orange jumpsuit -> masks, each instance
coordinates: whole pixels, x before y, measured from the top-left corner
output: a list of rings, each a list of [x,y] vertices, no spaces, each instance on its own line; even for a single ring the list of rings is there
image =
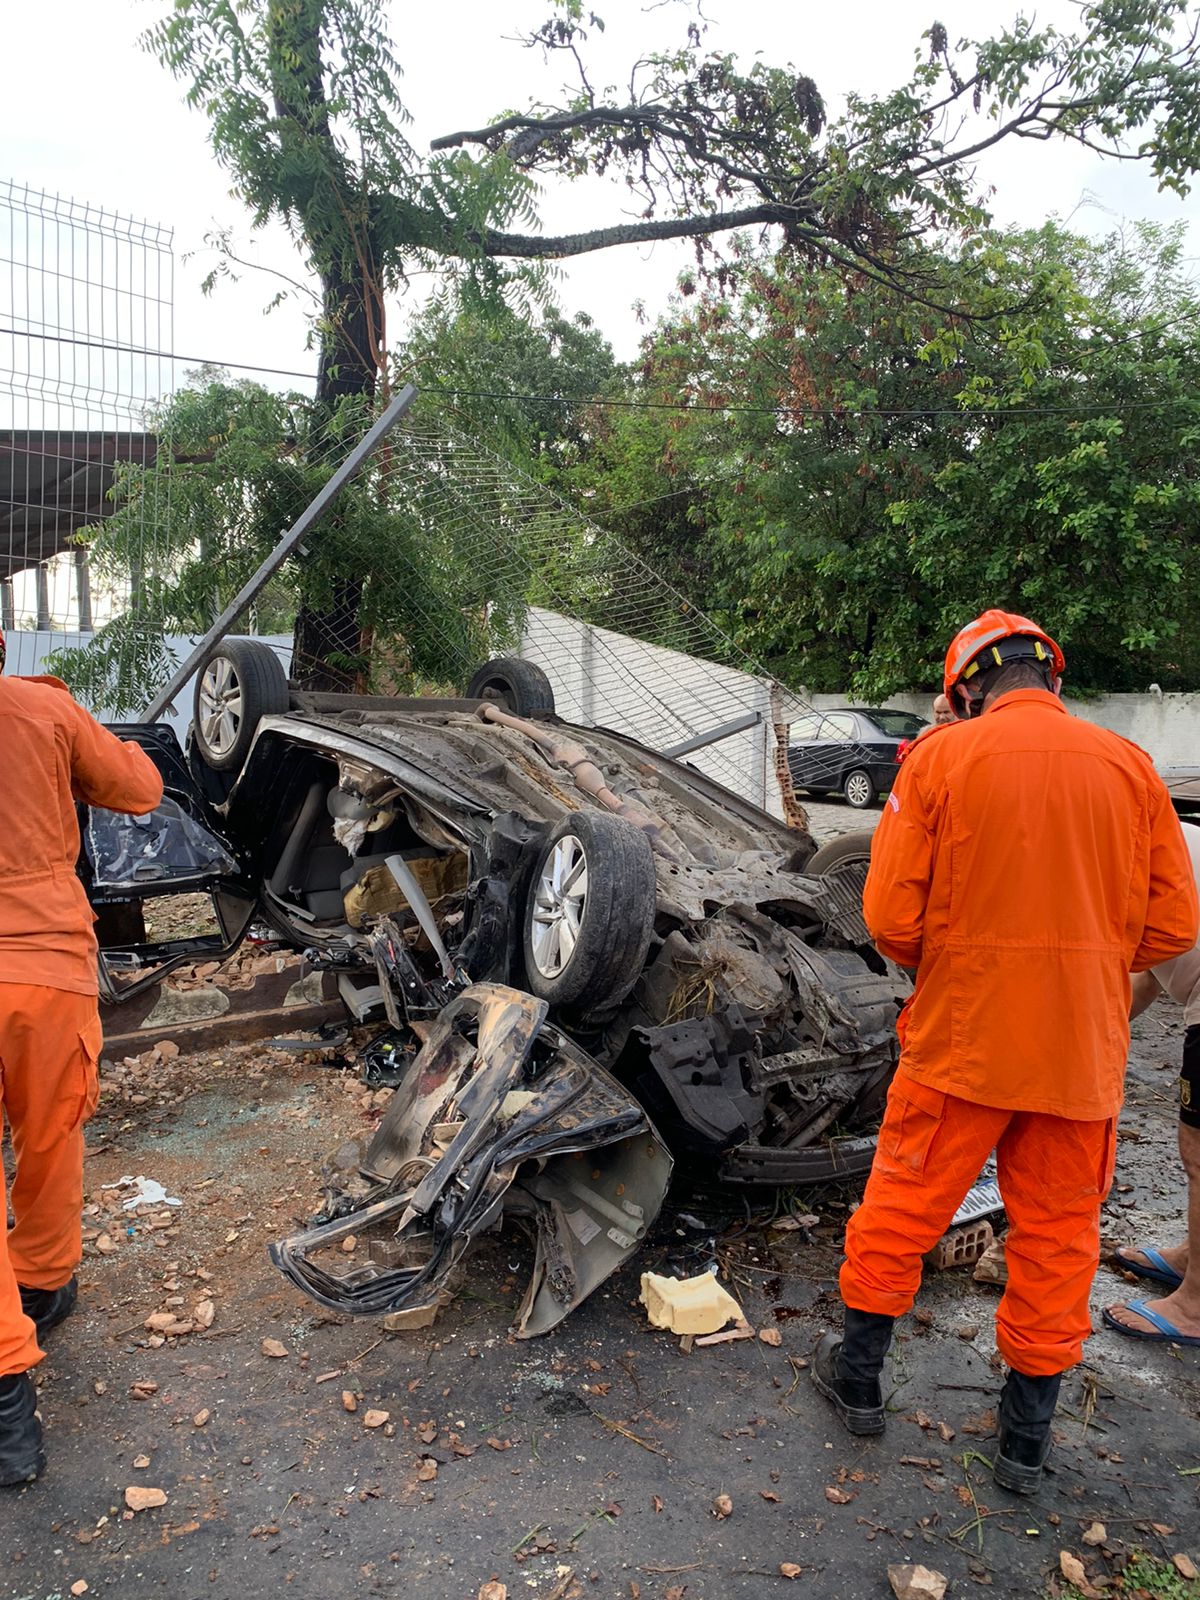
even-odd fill
[[[1070,715],[1049,691],[1023,689],[1001,696],[979,719],[937,729],[911,749],[876,832],[864,898],[866,921],[881,952],[917,972],[915,991],[901,1018],[902,1051],[863,1204],[850,1220],[841,1284],[844,1302],[860,1310],[896,1316],[910,1308],[920,1279],[921,1256],[937,1242],[993,1148],[1008,1219],[1008,1286],[997,1314],[997,1344],[1008,1365],[1029,1376],[1050,1376],[1078,1362],[1089,1329],[1088,1294],[1098,1258],[1100,1206],[1111,1180],[1128,1045],[1129,975],[1193,947],[1200,919],[1195,882],[1178,821],[1148,757],[1135,745]]]
[[[0,1232],[0,1376],[22,1372],[41,1359],[33,1324],[21,1311],[18,1286],[53,1290],[69,1280],[80,1257],[84,1123],[95,1108],[101,1037],[93,915],[75,868],[80,845],[76,801],[140,815],[153,809],[162,798],[162,778],[140,747],[118,740],[75,703],[58,679],[0,678],[0,1039],[0,1111],[11,1132],[17,1167],[11,1197],[15,1226]],[[0,1202],[7,1199],[0,1171]]]

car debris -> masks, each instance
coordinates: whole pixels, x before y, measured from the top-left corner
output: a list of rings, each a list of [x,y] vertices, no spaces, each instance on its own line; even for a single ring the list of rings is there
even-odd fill
[[[428,700],[290,693],[286,702],[255,705],[249,662],[261,645],[231,640],[227,667],[244,680],[240,727],[228,749],[209,748],[204,722],[194,722],[185,757],[169,727],[125,725],[162,770],[168,800],[212,845],[168,849],[156,875],[149,842],[181,831],[142,829],[139,869],[122,882],[113,865],[135,857],[103,852],[104,826],[89,827],[82,870],[98,916],[103,994],[113,1004],[143,992],[184,964],[224,960],[253,926],[304,952],[312,972],[333,975],[352,1021],[381,1029],[362,1061],[367,1082],[397,1089],[384,1123],[391,1146],[439,1169],[380,1170],[371,1151],[313,1229],[276,1247],[279,1266],[317,1300],[374,1315],[412,1310],[435,1297],[441,1273],[502,1207],[524,1206],[539,1230],[539,1279],[519,1321],[525,1331],[551,1326],[582,1284],[608,1276],[613,1252],[637,1246],[629,1216],[588,1212],[607,1244],[584,1245],[562,1220],[564,1204],[503,1158],[517,1132],[533,1137],[555,1088],[589,1086],[599,1153],[638,1138],[662,1153],[642,1209],[657,1212],[666,1151],[732,1185],[807,1185],[865,1173],[897,1051],[893,1021],[910,988],[908,977],[874,951],[861,916],[862,851],[810,875],[814,844],[695,770],[613,731],[570,726],[554,716],[551,688],[530,662],[517,674],[480,669],[488,699]],[[203,937],[149,938],[143,906],[151,896],[204,893],[211,901],[214,931]],[[439,1071],[460,1080],[459,1027],[478,1040],[476,1081],[535,1096],[512,1117],[469,1077],[437,1107],[413,1089]],[[324,1246],[348,1218],[377,1207],[373,1258],[327,1264]],[[469,1103],[471,1131],[442,1149],[433,1128],[461,1116]],[[501,705],[493,688],[520,678],[521,693]],[[555,1297],[559,1271],[576,1286]]]
[[[707,1335],[716,1333],[732,1321],[744,1325],[746,1320],[740,1304],[707,1271],[687,1280],[646,1272],[641,1275],[640,1298],[651,1326],[682,1335]]]
[[[433,1310],[451,1272],[475,1239],[507,1213],[527,1219],[537,1241],[533,1274],[516,1316],[516,1333],[522,1338],[549,1331],[633,1253],[658,1214],[670,1180],[672,1159],[637,1101],[547,1020],[547,1003],[500,984],[470,985],[442,1010],[365,1153],[354,1149],[342,1158],[343,1183],[331,1189],[324,1214],[311,1228],[271,1246],[272,1260],[294,1284],[321,1304],[349,1315],[378,1316]],[[353,1234],[360,1244],[351,1259],[339,1247]]]

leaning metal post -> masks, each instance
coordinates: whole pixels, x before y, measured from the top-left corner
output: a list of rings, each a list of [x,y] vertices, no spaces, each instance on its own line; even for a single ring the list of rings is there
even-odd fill
[[[407,385],[388,405],[372,427],[280,540],[259,568],[219,616],[145,710],[144,721],[153,722],[161,716],[193,673],[201,669],[242,612],[259,594],[320,518],[343,487],[362,467],[382,440],[411,407],[417,393],[415,386]]]

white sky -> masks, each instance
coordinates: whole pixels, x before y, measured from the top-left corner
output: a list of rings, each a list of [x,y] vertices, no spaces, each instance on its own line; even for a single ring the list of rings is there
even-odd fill
[[[163,14],[168,0],[45,0],[38,6],[9,6],[5,19],[6,85],[0,99],[0,143],[9,177],[174,227],[176,251],[174,348],[183,355],[310,371],[302,311],[292,304],[263,317],[273,281],[255,273],[205,299],[198,286],[214,259],[202,241],[207,230],[228,226],[256,257],[295,273],[298,261],[281,232],[250,241],[248,222],[209,150],[205,118],[183,104],[183,88],[137,45],[140,31]],[[793,64],[814,77],[832,111],[847,89],[884,90],[904,80],[924,27],[939,16],[952,36],[981,37],[1014,17],[1020,0],[858,0],[840,5],[799,0],[705,0],[711,46]],[[419,150],[433,135],[480,124],[536,95],[554,99],[562,67],[504,40],[548,14],[548,0],[451,0],[433,8],[392,6],[397,53],[407,69],[403,89],[416,121],[410,135]],[[982,177],[993,186],[997,221],[1032,226],[1055,213],[1083,231],[1103,233],[1122,219],[1196,217],[1196,202],[1159,194],[1141,167],[1104,162],[1080,148],[1022,142],[988,158]],[[566,311],[588,310],[624,357],[634,354],[640,331],[630,307],[641,298],[652,315],[663,308],[678,271],[690,258],[685,245],[608,251],[564,266],[559,296]],[[634,0],[595,0],[608,26],[601,44],[612,76],[638,52],[681,37],[686,15],[678,6],[644,8]],[[542,220],[547,231],[618,220],[626,200],[620,186],[594,183],[547,193]],[[1071,26],[1077,12],[1070,0],[1042,0],[1038,18]],[[1200,228],[1193,222],[1191,237],[1200,256]],[[592,78],[599,85],[609,76],[602,64]]]

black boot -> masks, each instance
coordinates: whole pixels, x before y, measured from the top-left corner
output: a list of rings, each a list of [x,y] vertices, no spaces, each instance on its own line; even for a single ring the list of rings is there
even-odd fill
[[[25,1373],[0,1377],[0,1486],[18,1486],[34,1480],[45,1470],[45,1459],[42,1449],[42,1428],[36,1415],[37,1395],[33,1380]]]
[[[1061,1374],[1033,1378],[1010,1369],[1002,1391],[998,1411],[999,1444],[994,1469],[994,1479],[999,1486],[1017,1494],[1030,1495],[1037,1491],[1051,1444],[1051,1427],[1061,1382]]]
[[[843,1334],[826,1333],[815,1349],[811,1372],[814,1385],[834,1406],[848,1431],[856,1435],[874,1435],[884,1432],[885,1420],[879,1376],[891,1341],[894,1319],[883,1315],[846,1308]]]
[[[43,1342],[46,1333],[66,1319],[74,1309],[77,1298],[77,1279],[73,1276],[66,1284],[54,1290],[33,1289],[19,1286],[22,1311],[35,1322],[39,1343]]]

